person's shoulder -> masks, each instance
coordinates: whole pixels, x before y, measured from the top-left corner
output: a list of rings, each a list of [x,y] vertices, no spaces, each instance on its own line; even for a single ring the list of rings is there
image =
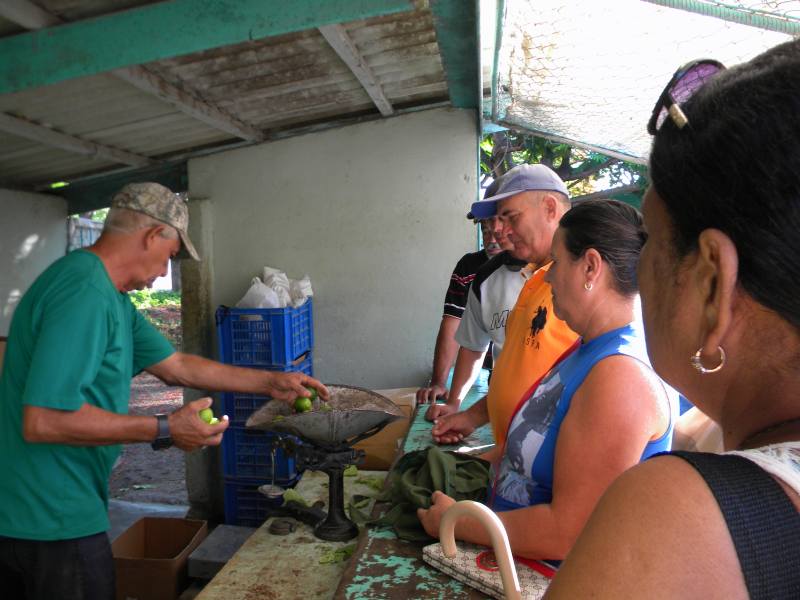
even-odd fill
[[[685,460],[673,454],[660,454],[642,462],[619,477],[611,487],[604,499],[621,528],[622,537],[619,542],[625,543],[624,536],[640,538],[645,527],[650,542],[677,549],[687,543],[687,532],[691,532],[691,537],[698,547],[705,546],[710,551],[723,549],[719,547],[719,540],[730,540],[725,522],[715,498],[702,476]]]
[[[663,383],[652,368],[647,352],[643,329],[634,323],[609,332],[597,340],[597,346],[594,350],[595,364],[593,371],[597,378],[602,378],[618,373],[617,380],[628,378],[642,382],[646,382],[652,390],[663,390]]]
[[[85,270],[88,266],[89,262],[86,256],[89,253],[76,250],[68,253],[52,262],[42,273],[39,277],[49,277],[53,278],[76,271]]]
[[[91,252],[81,249],[77,249],[70,252],[52,263],[46,272],[51,270],[56,274],[70,275],[76,273],[89,274],[93,274],[96,270],[100,262],[99,258]]]
[[[487,262],[487,256],[485,252],[481,250],[482,251],[473,252],[465,254],[458,261],[454,270],[454,272],[475,274],[480,266]]]
[[[701,476],[683,459],[670,455],[659,455],[628,470],[615,481],[603,496],[551,587],[550,594],[553,598],[588,597],[606,598],[623,597],[647,597],[726,598],[741,597],[744,583],[735,550],[716,501]]]
[[[507,251],[503,251],[482,264],[476,273],[476,286],[485,281],[495,273],[502,269],[507,269],[511,271],[518,272],[521,268],[525,266],[526,262],[515,258]]]
[[[91,286],[95,267],[90,253],[82,251],[73,251],[50,264],[39,276],[36,281],[31,287],[31,291],[35,294],[39,292],[49,296],[55,295],[62,291],[66,294],[77,294]]]
[[[617,513],[624,513],[629,510],[636,511],[643,517],[652,512],[661,515],[660,521],[680,520],[682,509],[696,504],[698,500],[713,500],[709,490],[700,476],[688,462],[672,454],[661,454],[643,462],[627,471],[617,479],[607,492],[609,503]],[[632,521],[636,521],[639,517],[630,516]]]

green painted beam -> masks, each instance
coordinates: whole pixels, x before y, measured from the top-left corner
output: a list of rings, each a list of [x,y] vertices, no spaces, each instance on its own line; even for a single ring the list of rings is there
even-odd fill
[[[791,10],[789,6],[782,10],[781,3],[777,3],[776,10],[763,10],[741,6],[737,6],[730,2],[687,0],[644,0],[653,4],[720,19],[727,21],[794,36],[800,35],[800,18],[795,14],[797,10]]]
[[[188,171],[186,162],[163,164],[138,170],[130,170],[92,178],[76,182],[64,187],[46,192],[67,199],[68,214],[73,214],[91,211],[109,206],[113,195],[128,183],[147,182],[157,182],[176,192],[184,192],[188,190]]]
[[[447,79],[451,102],[456,108],[479,108],[481,100],[480,77],[479,14],[479,0],[431,0],[430,5],[433,14],[438,43]]]
[[[0,93],[7,93],[157,60],[251,40],[382,15],[413,10],[411,0],[212,0],[170,0],[125,11],[0,39]]]

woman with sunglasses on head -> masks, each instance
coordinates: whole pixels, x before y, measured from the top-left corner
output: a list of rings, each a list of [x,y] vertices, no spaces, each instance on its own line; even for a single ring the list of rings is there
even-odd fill
[[[649,356],[657,372],[721,426],[727,453],[720,455],[676,453],[651,459],[624,474],[608,489],[550,588],[547,598],[800,598],[800,252],[800,39],[777,47],[734,69],[722,70],[687,87],[680,79],[693,76],[692,65],[679,71],[658,102],[649,128],[654,135],[650,164],[652,186],[645,195],[644,216],[649,235],[638,270]]]
[[[603,492],[619,474],[650,455],[669,449],[679,404],[677,395],[656,376],[649,364],[641,323],[635,323],[637,290],[636,270],[645,237],[641,214],[631,206],[611,200],[582,201],[562,216],[552,242],[551,263],[545,279],[551,285],[555,315],[581,336],[578,346],[522,397],[510,423],[505,444],[481,456],[492,463],[487,503],[504,523],[513,553],[526,558],[560,560],[567,554]],[[417,511],[428,534],[437,538],[441,516],[455,501],[441,492],[433,493],[431,509]],[[488,532],[467,517],[456,524],[456,538],[490,546]]]

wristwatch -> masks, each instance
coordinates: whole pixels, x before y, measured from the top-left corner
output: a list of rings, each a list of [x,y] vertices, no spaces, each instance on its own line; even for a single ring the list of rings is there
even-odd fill
[[[152,450],[160,450],[169,448],[174,444],[169,430],[168,415],[166,414],[155,414],[158,421],[158,429],[156,438],[151,444]]]

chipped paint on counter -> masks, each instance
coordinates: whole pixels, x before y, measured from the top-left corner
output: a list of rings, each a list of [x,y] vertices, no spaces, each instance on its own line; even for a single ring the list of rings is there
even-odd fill
[[[356,541],[334,542],[323,541],[315,537],[310,526],[299,522],[295,531],[285,536],[278,536],[268,533],[270,518],[261,527],[257,529],[232,558],[197,597],[197,600],[264,600],[287,600],[299,598],[322,600],[331,598],[348,562],[320,564],[320,559],[331,551],[347,547]],[[327,503],[328,495],[328,476],[321,472],[306,471],[295,490],[310,504],[320,499]],[[368,495],[374,492],[369,486],[357,482],[356,478],[346,477],[345,482],[345,494],[348,499],[355,494]],[[361,471],[361,476],[384,477],[386,472]]]
[[[411,598],[422,600],[473,600],[487,598],[483,594],[455,580],[424,563],[421,557],[421,545],[401,541],[389,530],[375,530],[369,529],[353,556],[358,558],[348,565],[336,594],[335,600],[359,600],[383,598]]]

